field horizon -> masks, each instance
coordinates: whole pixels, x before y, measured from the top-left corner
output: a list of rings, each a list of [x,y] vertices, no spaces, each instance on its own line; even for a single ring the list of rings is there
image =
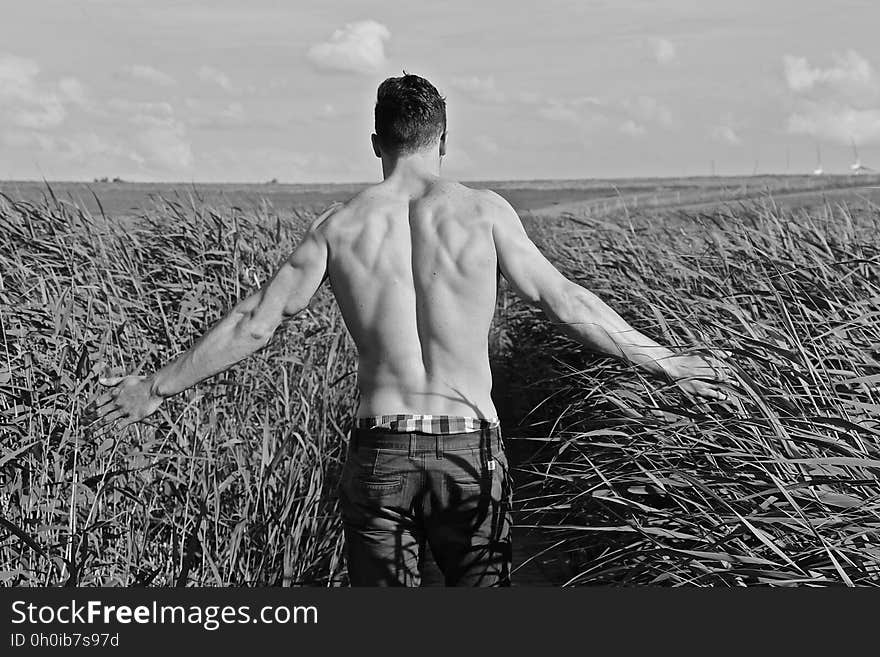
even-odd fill
[[[640,202],[649,206],[673,208],[691,203],[721,203],[777,193],[810,192],[862,189],[874,196],[875,186],[880,186],[880,175],[829,174],[818,176],[806,174],[757,174],[755,175],[509,180],[461,180],[467,186],[492,189],[502,194],[517,211],[551,215],[561,211],[588,212],[604,205],[604,212],[629,207]],[[299,206],[318,212],[325,204],[346,199],[377,181],[353,183],[259,183],[80,181],[0,180],[0,192],[14,198],[36,201],[52,196],[73,202],[91,212],[135,216],[163,196],[182,198],[192,193],[197,201],[223,207],[235,205],[256,208],[266,203],[276,206]]]

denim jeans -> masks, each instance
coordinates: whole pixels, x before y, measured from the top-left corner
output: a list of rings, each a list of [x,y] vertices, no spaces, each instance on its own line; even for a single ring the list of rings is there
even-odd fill
[[[352,586],[418,586],[421,580],[420,569],[427,543],[448,586],[506,586],[510,584],[511,546],[510,538],[512,487],[500,432],[497,427],[466,433],[440,435],[395,432],[373,429],[353,429],[340,484],[340,498],[344,528],[349,576]]]

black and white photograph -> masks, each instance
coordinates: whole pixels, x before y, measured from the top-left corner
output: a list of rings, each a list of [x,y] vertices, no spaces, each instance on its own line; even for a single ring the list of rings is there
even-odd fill
[[[411,2],[376,0],[17,0],[0,11],[0,589],[333,589],[393,587],[816,588],[880,586],[880,4],[875,0],[699,2],[695,0]],[[126,624],[120,611],[75,603],[69,614]],[[60,612],[28,612],[22,603],[10,613],[14,623],[62,622]],[[247,623],[297,623],[300,606]],[[51,640],[18,628],[5,645]]]

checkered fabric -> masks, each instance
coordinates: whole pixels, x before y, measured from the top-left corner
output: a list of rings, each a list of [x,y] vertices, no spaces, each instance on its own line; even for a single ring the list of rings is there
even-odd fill
[[[487,419],[470,417],[439,415],[398,414],[356,418],[355,428],[366,429],[377,428],[400,432],[418,432],[432,434],[449,434],[471,432],[499,426],[499,420],[495,418]]]

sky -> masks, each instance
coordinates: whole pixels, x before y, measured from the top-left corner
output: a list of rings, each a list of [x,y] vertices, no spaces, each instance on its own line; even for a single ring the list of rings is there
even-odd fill
[[[4,3],[0,25],[0,179],[90,180],[104,176],[136,181],[254,182],[367,182],[381,179],[380,165],[369,147],[376,87],[384,78],[406,71],[428,77],[448,100],[448,153],[443,162],[443,174],[466,180],[589,178],[811,172],[820,160],[825,172],[846,172],[855,159],[853,141],[863,164],[880,168],[880,2],[876,0],[641,0],[593,1],[589,0],[400,2],[365,0],[210,0],[33,0]]]

